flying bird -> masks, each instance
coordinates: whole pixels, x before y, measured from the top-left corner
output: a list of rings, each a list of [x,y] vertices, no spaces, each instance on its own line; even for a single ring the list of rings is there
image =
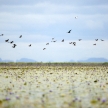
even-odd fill
[[[9,42],[9,39],[8,39],[6,40],[5,41],[5,42]]]
[[[72,44],[72,42],[69,42],[69,44]]]
[[[82,39],[79,39],[80,42]]]
[[[15,42],[13,41],[10,42],[11,44]]]
[[[70,33],[72,31],[70,30],[66,33]]]
[[[46,43],[46,45],[49,45],[49,43]]]
[[[14,43],[12,47],[14,48],[18,45],[15,44]]]
[[[54,38],[51,39],[54,40]]]
[[[44,51],[46,48],[43,48]]]
[[[19,38],[22,38],[22,36],[21,34]]]
[[[97,41],[98,41],[98,39],[94,39]]]
[[[0,36],[3,36],[5,34],[1,34]]]
[[[64,42],[64,39],[61,41]]]
[[[31,44],[28,46],[31,47]]]
[[[77,19],[79,17],[77,16],[74,18]]]
[[[54,42],[58,41],[56,40],[57,41],[52,41]]]
[[[97,45],[95,44],[94,44],[92,45]]]
[[[105,41],[103,40],[101,39],[101,41]]]
[[[73,42],[73,45],[76,46],[76,42]]]

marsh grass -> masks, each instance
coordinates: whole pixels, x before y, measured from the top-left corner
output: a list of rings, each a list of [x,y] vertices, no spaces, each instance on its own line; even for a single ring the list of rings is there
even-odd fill
[[[88,64],[82,63],[84,64],[78,63],[80,64],[74,63],[44,63],[37,63],[31,64],[33,63],[27,64],[28,63],[21,64],[23,63],[16,64],[13,63],[8,65],[5,63],[1,65],[0,66],[0,108],[91,108],[107,108],[108,104],[108,67],[105,63],[105,65],[101,64]]]

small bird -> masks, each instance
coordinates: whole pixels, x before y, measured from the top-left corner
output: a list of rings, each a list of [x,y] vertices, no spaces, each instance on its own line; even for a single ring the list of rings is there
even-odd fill
[[[80,42],[82,39],[79,39]]]
[[[70,33],[72,31],[70,30],[66,33]]]
[[[15,42],[13,41],[10,42],[11,44]]]
[[[69,42],[69,44],[72,44],[72,42]]]
[[[19,38],[22,38],[22,36],[21,34]]]
[[[92,45],[97,45],[95,44],[94,44]]]
[[[46,48],[43,48],[44,51]]]
[[[51,39],[54,40],[54,38]]]
[[[46,45],[49,45],[49,43],[46,43]]]
[[[14,48],[18,45],[15,44],[14,43],[12,47]]]
[[[76,46],[76,42],[73,42],[73,45]]]
[[[64,39],[61,41],[64,42]]]
[[[77,16],[74,18],[77,19],[79,17]]]
[[[3,36],[5,34],[1,34],[0,36]]]
[[[105,41],[103,40],[101,39],[101,41]]]
[[[28,46],[31,47],[31,44]]]
[[[98,41],[98,39],[94,39],[97,41]]]
[[[57,41],[52,41],[54,42],[58,41],[56,40]]]
[[[9,39],[8,39],[6,40],[5,41],[5,42],[9,42]]]

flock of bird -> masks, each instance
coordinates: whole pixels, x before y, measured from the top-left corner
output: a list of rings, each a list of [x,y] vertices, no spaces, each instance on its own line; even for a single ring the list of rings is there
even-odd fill
[[[10,43],[8,38],[7,40],[4,41],[7,42],[11,44],[13,44],[12,48],[13,47],[14,49],[17,45],[12,43],[14,43],[14,41],[10,41]],[[74,44],[72,45],[76,46],[76,42],[69,42],[69,44]],[[53,37],[51,42],[56,42],[58,40],[54,40],[54,39]],[[71,33],[72,29],[67,32],[67,33]],[[29,44],[28,46],[31,47],[33,45]],[[95,39],[95,41],[98,41],[100,39]],[[77,16],[74,18],[77,19],[79,17]],[[22,35],[20,35],[19,38],[22,38]],[[1,34],[0,36],[3,36],[5,34]],[[60,42],[64,42],[64,38],[63,40]],[[46,45],[49,45],[49,43],[46,43]],[[80,42],[82,39],[79,39]],[[92,44],[95,45],[96,45],[96,43]],[[46,48],[43,48],[44,51]],[[105,41],[103,40],[101,39],[101,41]]]

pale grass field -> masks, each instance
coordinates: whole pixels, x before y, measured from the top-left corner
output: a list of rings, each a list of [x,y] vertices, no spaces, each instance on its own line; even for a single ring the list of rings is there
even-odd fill
[[[52,66],[48,67],[49,66],[33,67],[29,67],[31,66],[21,68],[23,67],[18,68],[13,66],[13,67],[0,68],[0,108],[108,108],[108,67],[100,66],[81,66],[83,67],[75,66],[55,66],[57,67]]]

